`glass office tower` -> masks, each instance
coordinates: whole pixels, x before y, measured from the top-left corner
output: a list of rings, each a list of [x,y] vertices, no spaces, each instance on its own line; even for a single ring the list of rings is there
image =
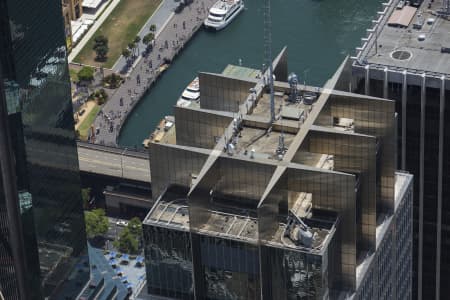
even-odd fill
[[[336,90],[347,63],[343,64],[323,88],[300,85],[287,81],[287,50],[283,49],[272,63],[276,80],[273,87],[275,104],[271,103],[266,77],[261,71],[238,66],[229,66],[220,74],[199,72],[201,94],[200,101],[174,106],[175,126],[164,132],[163,138],[149,144],[149,152],[152,182],[152,194],[156,201],[143,223],[145,258],[147,277],[147,293],[177,299],[239,300],[252,299],[362,299],[411,299],[412,217],[412,175],[396,172],[395,102]],[[268,113],[275,106],[275,122]]]
[[[0,53],[1,135],[2,141],[1,150],[0,229],[2,234],[0,252],[2,264],[0,268],[0,289],[6,299],[40,299],[45,296],[54,299],[71,299],[76,297],[89,278],[89,266],[86,248],[86,238],[81,197],[79,170],[73,118],[62,14],[61,1],[0,0]]]
[[[450,187],[450,161],[448,157],[450,153],[450,107],[447,103],[450,99],[450,76],[449,51],[450,9],[444,0],[421,2],[417,9],[410,6],[405,7],[413,13],[404,25],[398,27],[393,23],[397,12],[397,1],[393,1],[383,7],[383,13],[377,16],[376,27],[378,34],[371,34],[367,41],[364,38],[363,46],[358,48],[352,70],[352,90],[358,93],[395,100],[396,110],[398,117],[397,132],[398,156],[398,167],[415,175],[414,186],[414,194],[413,293],[415,299],[447,299],[450,292],[450,253]]]

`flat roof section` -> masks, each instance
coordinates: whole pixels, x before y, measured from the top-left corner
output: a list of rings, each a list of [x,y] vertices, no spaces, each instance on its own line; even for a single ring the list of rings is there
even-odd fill
[[[415,13],[411,22],[404,28],[388,26],[384,26],[378,36],[377,42],[360,61],[364,64],[376,64],[399,69],[399,70],[406,69],[419,73],[428,72],[444,74],[450,74],[450,54],[441,52],[442,47],[450,48],[450,20],[437,16],[437,12],[441,10],[443,4],[443,0],[436,0],[433,2],[425,0]],[[398,10],[394,10],[391,19],[396,15]]]
[[[279,139],[281,132],[273,131],[267,134],[267,130],[249,127],[244,127],[240,134],[241,136],[239,137],[235,146],[235,153],[243,155],[249,155],[252,150],[256,151],[254,154],[255,158],[262,158],[275,159],[276,153],[277,148],[279,143]],[[284,144],[286,148],[285,151],[288,148],[295,136],[295,135],[287,133],[283,133],[284,137]]]
[[[102,0],[83,0],[82,5],[84,7],[96,9],[100,6],[99,5],[104,1]]]
[[[408,27],[412,20],[417,10],[417,8],[409,6],[405,6],[401,9],[398,9],[394,10],[388,22],[388,25],[393,26]]]
[[[237,78],[242,79],[249,79],[247,78],[257,79],[261,78],[261,71],[259,70],[245,67],[233,65],[229,64],[222,72],[223,75]]]
[[[244,240],[248,242],[256,242],[258,238],[258,220],[252,217],[226,213],[217,211],[210,211],[211,214],[209,220],[200,228],[199,233],[205,233],[209,236],[216,236],[228,238],[238,240]]]
[[[188,202],[186,196],[187,192],[185,188],[177,186],[171,186],[166,190],[154,205],[152,209],[143,222],[144,224],[175,228],[187,231],[189,230],[189,221]]]

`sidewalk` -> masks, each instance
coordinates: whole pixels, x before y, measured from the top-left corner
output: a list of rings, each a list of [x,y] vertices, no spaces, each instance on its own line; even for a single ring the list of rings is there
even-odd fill
[[[68,62],[71,63],[83,48],[89,40],[95,33],[118,4],[119,4],[120,0],[112,0],[111,4],[106,8],[101,16],[95,21],[94,25],[90,27],[88,31],[84,36],[80,42],[74,47],[68,57]]]
[[[157,32],[155,36],[159,34],[163,28],[165,24],[169,21],[174,10],[177,7],[178,3],[173,0],[163,0],[157,9],[140,30],[138,35],[140,36],[142,40],[145,35],[150,32],[150,25],[155,24]],[[113,71],[119,73],[125,68],[126,64],[126,59],[121,55],[115,63],[113,67]],[[139,44],[139,54],[145,51],[146,47],[141,41]]]

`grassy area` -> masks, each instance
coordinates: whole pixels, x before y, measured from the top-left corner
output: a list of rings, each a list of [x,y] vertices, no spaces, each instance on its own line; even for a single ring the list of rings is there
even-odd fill
[[[111,68],[120,56],[123,50],[134,38],[148,19],[154,12],[161,2],[161,0],[121,0],[104,22],[98,29],[73,61],[80,63],[97,66],[101,66],[102,63],[95,61],[95,51],[92,49],[94,44],[94,38],[99,35],[107,36],[109,49],[107,61],[103,63],[103,67]]]
[[[88,135],[90,128],[94,121],[97,115],[100,110],[100,105],[99,107],[96,103],[95,105],[85,118],[80,125],[78,129],[80,134],[80,139],[83,140],[87,140]]]
[[[69,72],[71,81],[74,82],[78,82],[78,77],[77,73],[78,73],[76,70],[72,69],[69,67]]]

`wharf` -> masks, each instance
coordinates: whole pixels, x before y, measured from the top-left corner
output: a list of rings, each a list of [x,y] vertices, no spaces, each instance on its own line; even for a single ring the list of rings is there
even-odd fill
[[[165,24],[156,35],[153,49],[148,56],[138,60],[124,83],[120,86],[103,107],[95,120],[93,125],[95,129],[96,135],[91,138],[90,142],[103,145],[112,146],[116,146],[122,125],[125,123],[128,116],[142,97],[160,75],[162,74],[161,67],[166,68],[167,66],[166,62],[174,60],[174,58],[194,34],[202,25],[203,21],[207,16],[210,7],[214,4],[216,0],[204,0],[200,1],[196,1],[184,8],[182,12],[177,14],[172,14]]]

